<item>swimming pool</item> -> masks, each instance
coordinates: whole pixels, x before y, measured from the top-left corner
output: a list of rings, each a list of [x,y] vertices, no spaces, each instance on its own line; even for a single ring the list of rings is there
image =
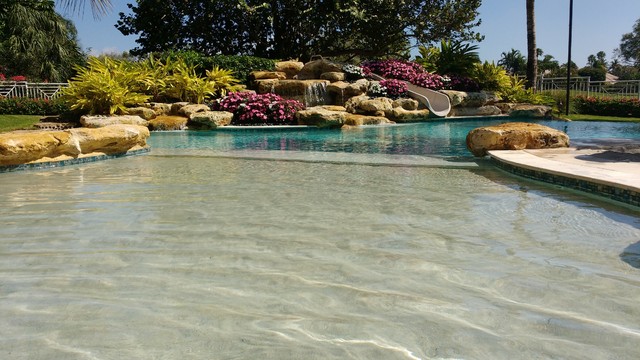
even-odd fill
[[[347,145],[288,142],[281,131],[246,132],[243,140],[231,133],[153,133],[150,154],[43,171],[0,174],[0,358],[21,359],[221,358],[308,359],[479,359],[550,358],[637,359],[640,336],[640,219],[636,210],[506,175],[492,167],[471,161],[467,156],[425,155],[426,145],[384,145],[373,156],[364,152],[373,145],[349,145],[350,154],[334,150]],[[380,135],[377,129],[366,129],[353,132],[327,131],[321,133],[328,138]],[[345,157],[367,158],[366,164],[342,161]],[[297,150],[282,150],[293,143]]]
[[[344,131],[309,128],[290,129],[270,128],[221,130],[197,132],[166,132],[154,133],[150,141],[151,147],[155,149],[202,149],[219,151],[242,150],[275,150],[362,153],[372,154],[422,155],[443,157],[470,157],[465,141],[467,135],[472,129],[483,126],[496,125],[510,120],[485,118],[474,119],[438,121],[390,126],[365,126],[354,130]],[[574,143],[587,139],[610,138],[624,138],[640,140],[640,123],[594,122],[540,121],[536,122],[566,132]]]

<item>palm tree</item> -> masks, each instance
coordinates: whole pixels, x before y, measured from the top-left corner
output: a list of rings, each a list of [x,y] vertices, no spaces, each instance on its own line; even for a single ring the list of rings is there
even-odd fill
[[[537,60],[538,55],[537,52],[536,40],[535,23],[535,0],[527,0],[526,3],[527,31],[527,77],[526,87],[528,88],[535,89],[537,78],[538,67]]]
[[[498,65],[502,66],[504,69],[512,75],[521,75],[526,66],[526,61],[524,57],[519,50],[512,49],[508,52],[503,52],[501,55],[501,59],[498,61]]]
[[[79,48],[74,25],[55,12],[52,2],[45,1],[36,2],[11,1],[0,13],[0,61],[4,66],[4,70],[10,75],[23,75],[35,80],[64,81],[71,75],[73,65],[83,61],[83,55]]]
[[[73,11],[74,12],[79,12],[83,11],[85,6],[87,2],[90,4],[92,12],[95,18],[105,14],[110,11],[112,7],[111,0],[60,0],[61,5],[65,8]]]

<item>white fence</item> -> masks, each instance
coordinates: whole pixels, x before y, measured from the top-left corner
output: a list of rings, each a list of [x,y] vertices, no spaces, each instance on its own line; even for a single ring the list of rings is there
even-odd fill
[[[40,83],[18,82],[9,82],[5,81],[0,83],[0,97],[14,97],[38,99],[53,99],[59,96],[61,89],[69,85],[66,83]]]
[[[590,77],[574,77],[570,79],[569,86],[571,95],[582,95],[594,97],[623,98],[627,98],[640,99],[640,80],[626,81],[590,81]],[[551,91],[566,91],[567,87],[567,78],[540,78],[538,84],[538,91],[542,92]]]

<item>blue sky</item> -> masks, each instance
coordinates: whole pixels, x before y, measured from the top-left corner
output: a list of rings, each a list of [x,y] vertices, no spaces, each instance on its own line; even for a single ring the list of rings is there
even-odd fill
[[[572,60],[580,66],[584,66],[589,55],[604,50],[610,60],[613,56],[613,50],[618,47],[623,34],[631,31],[634,24],[640,17],[640,0],[574,0],[574,11]],[[477,30],[485,36],[485,40],[479,44],[479,53],[482,60],[499,60],[502,52],[508,51],[512,48],[517,49],[526,54],[526,29],[525,0],[484,0],[479,10],[482,23]],[[112,0],[113,11],[105,17],[95,21],[88,6],[83,14],[67,14],[59,10],[64,16],[71,19],[76,24],[83,49],[91,49],[94,54],[105,52],[122,52],[135,47],[135,36],[124,37],[114,26],[119,17],[117,13],[129,11],[125,4],[134,1],[120,0]],[[552,55],[561,62],[566,62],[567,52],[569,0],[536,0],[537,45],[547,54]]]

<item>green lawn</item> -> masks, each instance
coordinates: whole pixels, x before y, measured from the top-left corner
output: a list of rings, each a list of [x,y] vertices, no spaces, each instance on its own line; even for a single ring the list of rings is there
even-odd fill
[[[640,122],[640,118],[624,117],[603,116],[591,115],[575,114],[571,114],[568,116],[564,115],[559,116],[562,118],[567,118],[573,121],[601,121],[624,122]]]
[[[0,132],[4,132],[9,131],[23,129],[28,129],[32,128],[34,124],[38,123],[41,116],[37,115],[0,115]]]

